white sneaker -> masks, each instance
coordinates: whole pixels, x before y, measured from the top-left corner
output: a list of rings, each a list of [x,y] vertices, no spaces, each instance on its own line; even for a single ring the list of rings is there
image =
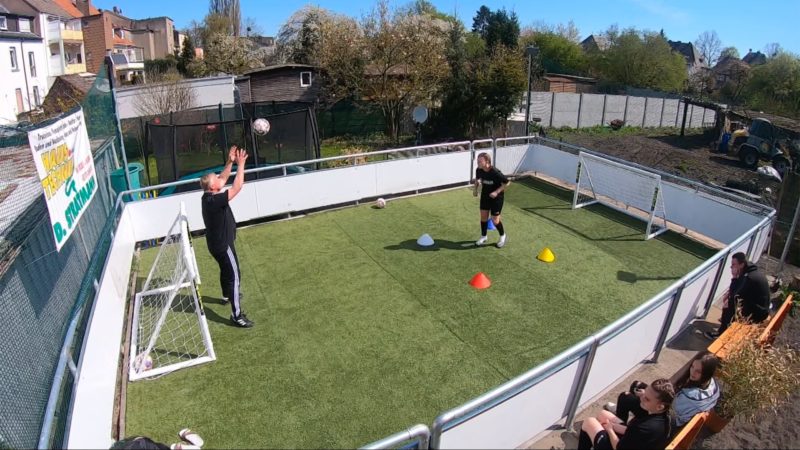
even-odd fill
[[[483,236],[478,240],[477,240],[475,244],[478,246],[484,245],[487,241],[487,236]]]
[[[507,234],[503,234],[505,235],[500,236],[500,238],[496,245],[497,245],[498,248],[502,248],[504,246],[506,242]]]

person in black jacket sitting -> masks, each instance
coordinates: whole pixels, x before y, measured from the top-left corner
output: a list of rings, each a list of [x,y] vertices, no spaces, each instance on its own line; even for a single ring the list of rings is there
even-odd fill
[[[666,447],[671,433],[671,426],[669,414],[670,408],[675,396],[675,391],[668,379],[657,379],[645,388],[640,397],[640,406],[648,414],[641,416],[636,416],[626,423],[608,411],[603,411],[596,417],[591,417],[584,420],[579,439],[578,450],[587,450],[591,449],[600,450],[653,449],[662,449]]]
[[[763,271],[754,264],[748,262],[743,252],[738,252],[732,256],[731,267],[733,278],[724,305],[719,329],[715,332],[704,334],[711,339],[715,339],[727,329],[734,317],[738,306],[742,318],[753,323],[761,323],[769,317],[770,297],[770,291],[769,284]]]

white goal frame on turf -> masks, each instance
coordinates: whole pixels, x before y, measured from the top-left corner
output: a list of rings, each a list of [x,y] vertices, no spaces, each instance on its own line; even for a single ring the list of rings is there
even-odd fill
[[[645,240],[658,236],[668,230],[660,175],[652,173],[605,158],[584,152],[579,153],[575,188],[572,207],[576,209],[596,203],[601,204],[646,222]]]
[[[161,246],[141,291],[135,295],[129,359],[129,381],[159,376],[180,369],[208,362],[214,361],[216,357],[199,291],[200,279],[184,205],[181,201],[180,210]],[[182,329],[169,329],[172,316],[183,315]],[[145,333],[141,324],[146,318],[152,320]],[[165,331],[173,343],[160,339]],[[163,363],[159,354],[165,354]],[[144,308],[150,308],[147,315]]]

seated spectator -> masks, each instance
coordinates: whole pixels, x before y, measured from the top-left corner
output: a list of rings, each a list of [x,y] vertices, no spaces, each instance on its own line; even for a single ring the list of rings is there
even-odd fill
[[[602,411],[596,418],[590,417],[583,422],[579,440],[578,450],[600,450],[653,449],[662,449],[667,445],[670,435],[671,427],[669,413],[675,394],[672,384],[667,379],[658,379],[645,388],[640,397],[640,407],[647,413],[642,416],[634,416],[630,421],[626,423],[608,411]]]
[[[707,351],[702,351],[695,356],[690,366],[688,378],[678,384],[679,388],[672,405],[674,413],[672,426],[676,430],[684,425],[697,413],[711,410],[716,404],[720,396],[720,388],[713,377],[719,364],[718,358],[713,354]],[[640,406],[640,396],[643,383],[635,382],[630,391],[621,393],[618,397],[617,404],[608,403],[603,408],[613,413],[623,422],[627,422],[628,416],[631,412],[636,416],[641,416],[647,413]]]
[[[716,332],[705,332],[706,337],[710,339],[716,339],[726,330],[738,311],[743,319],[752,323],[761,323],[769,317],[770,301],[770,287],[765,274],[754,264],[747,261],[745,253],[739,252],[732,256],[731,267],[733,278],[729,289],[729,293],[724,303],[720,326]]]

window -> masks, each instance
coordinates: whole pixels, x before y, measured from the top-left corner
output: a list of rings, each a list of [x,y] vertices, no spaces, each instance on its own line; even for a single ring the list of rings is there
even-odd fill
[[[17,56],[16,48],[12,47],[10,49],[10,55],[11,65],[12,71],[19,71],[18,67]]]
[[[37,77],[36,70],[35,56],[34,52],[29,52],[28,57],[29,55],[29,61],[30,71],[31,77]]]
[[[7,30],[7,20],[6,16],[0,16],[0,30]]]
[[[30,19],[23,18],[19,18],[18,20],[19,26],[19,31],[22,32],[30,32],[31,30],[31,23]]]
[[[301,87],[307,87],[311,86],[312,82],[312,73],[310,72],[301,72],[300,77],[300,83]]]
[[[33,88],[34,100],[36,107],[40,107],[41,105],[41,99],[39,90],[37,86],[34,86]]]

